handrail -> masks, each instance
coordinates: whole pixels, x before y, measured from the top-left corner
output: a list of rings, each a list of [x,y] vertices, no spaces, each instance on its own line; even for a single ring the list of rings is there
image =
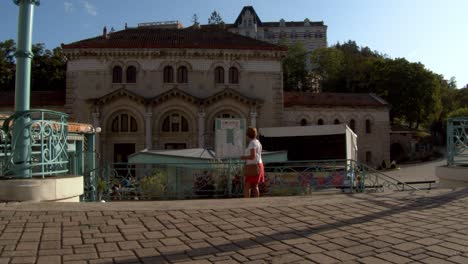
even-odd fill
[[[44,109],[32,109],[30,110],[24,111],[20,111],[16,112],[8,117],[9,118],[4,119],[4,122],[1,129],[6,133],[8,133],[10,126],[10,122],[18,117],[22,116],[29,113],[35,113],[39,112],[43,113],[56,115],[58,116],[62,116],[68,119],[69,115],[68,114],[52,110]]]
[[[43,109],[33,109],[31,110],[18,112],[5,119],[1,129],[4,140],[1,144],[3,148],[3,153],[2,176],[5,177],[18,178],[16,177],[52,176],[64,174],[68,172],[68,155],[67,151],[68,119],[69,115],[61,112]],[[15,159],[20,150],[26,153],[27,160]],[[27,142],[26,148],[20,147],[19,140]],[[25,120],[22,122],[15,122],[21,118]],[[26,174],[23,172],[26,170],[31,172]],[[19,133],[22,137],[17,136]]]

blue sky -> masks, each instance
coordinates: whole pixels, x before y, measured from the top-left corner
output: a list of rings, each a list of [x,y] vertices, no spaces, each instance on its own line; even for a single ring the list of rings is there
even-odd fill
[[[301,0],[280,1],[276,0],[173,0],[169,1],[153,0],[41,0],[41,4],[35,10],[33,42],[45,43],[47,48],[51,49],[63,43],[67,43],[95,36],[102,33],[103,26],[113,27],[117,30],[124,28],[125,21],[130,26],[135,26],[141,22],[179,20],[185,25],[191,25],[191,18],[194,13],[198,14],[201,23],[206,23],[210,13],[214,10],[218,11],[227,23],[233,23],[244,5],[253,5],[262,21],[279,21],[282,17],[287,21],[302,20],[306,17],[313,21],[324,21],[328,28],[328,42],[330,46],[338,41],[355,40],[358,44],[368,46],[393,58],[404,57],[413,62],[421,62],[433,71],[444,75],[446,79],[455,76],[459,87],[468,84],[468,1],[464,0]],[[11,38],[16,39],[18,8],[11,0],[0,0],[0,41]]]

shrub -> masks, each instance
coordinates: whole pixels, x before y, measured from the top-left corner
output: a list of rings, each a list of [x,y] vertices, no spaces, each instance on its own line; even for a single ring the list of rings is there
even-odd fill
[[[140,186],[142,194],[146,199],[150,199],[159,198],[163,196],[166,190],[167,178],[167,174],[160,170],[156,171],[152,174],[152,175],[144,177],[144,178],[140,180]]]
[[[468,107],[462,107],[464,108],[460,108],[453,111],[448,114],[449,119],[450,118],[457,117],[468,117]]]

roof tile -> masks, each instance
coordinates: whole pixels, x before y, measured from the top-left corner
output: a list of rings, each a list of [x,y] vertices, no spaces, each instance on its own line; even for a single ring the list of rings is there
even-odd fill
[[[139,27],[137,28],[130,28],[120,31],[109,33],[108,37],[100,36],[67,44],[62,44],[62,49],[87,48],[183,48],[206,49],[221,49],[276,50],[284,51],[288,48],[257,40],[252,38],[229,32],[225,29],[213,27],[197,29],[192,27],[183,29],[167,29],[151,27]]]

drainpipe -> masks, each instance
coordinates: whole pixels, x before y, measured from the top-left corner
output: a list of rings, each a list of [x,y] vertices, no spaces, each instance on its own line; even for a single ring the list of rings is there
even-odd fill
[[[13,0],[13,2],[19,6],[18,31],[18,35],[16,51],[15,55],[16,59],[16,74],[15,97],[15,113],[26,111],[30,110],[30,91],[31,69],[31,63],[33,55],[31,50],[34,6],[39,4],[39,0]],[[13,159],[15,177],[20,178],[31,178],[30,159],[31,161],[31,152],[30,131],[26,127],[30,121],[29,117],[20,117],[15,123],[13,133],[13,141],[15,148]]]

